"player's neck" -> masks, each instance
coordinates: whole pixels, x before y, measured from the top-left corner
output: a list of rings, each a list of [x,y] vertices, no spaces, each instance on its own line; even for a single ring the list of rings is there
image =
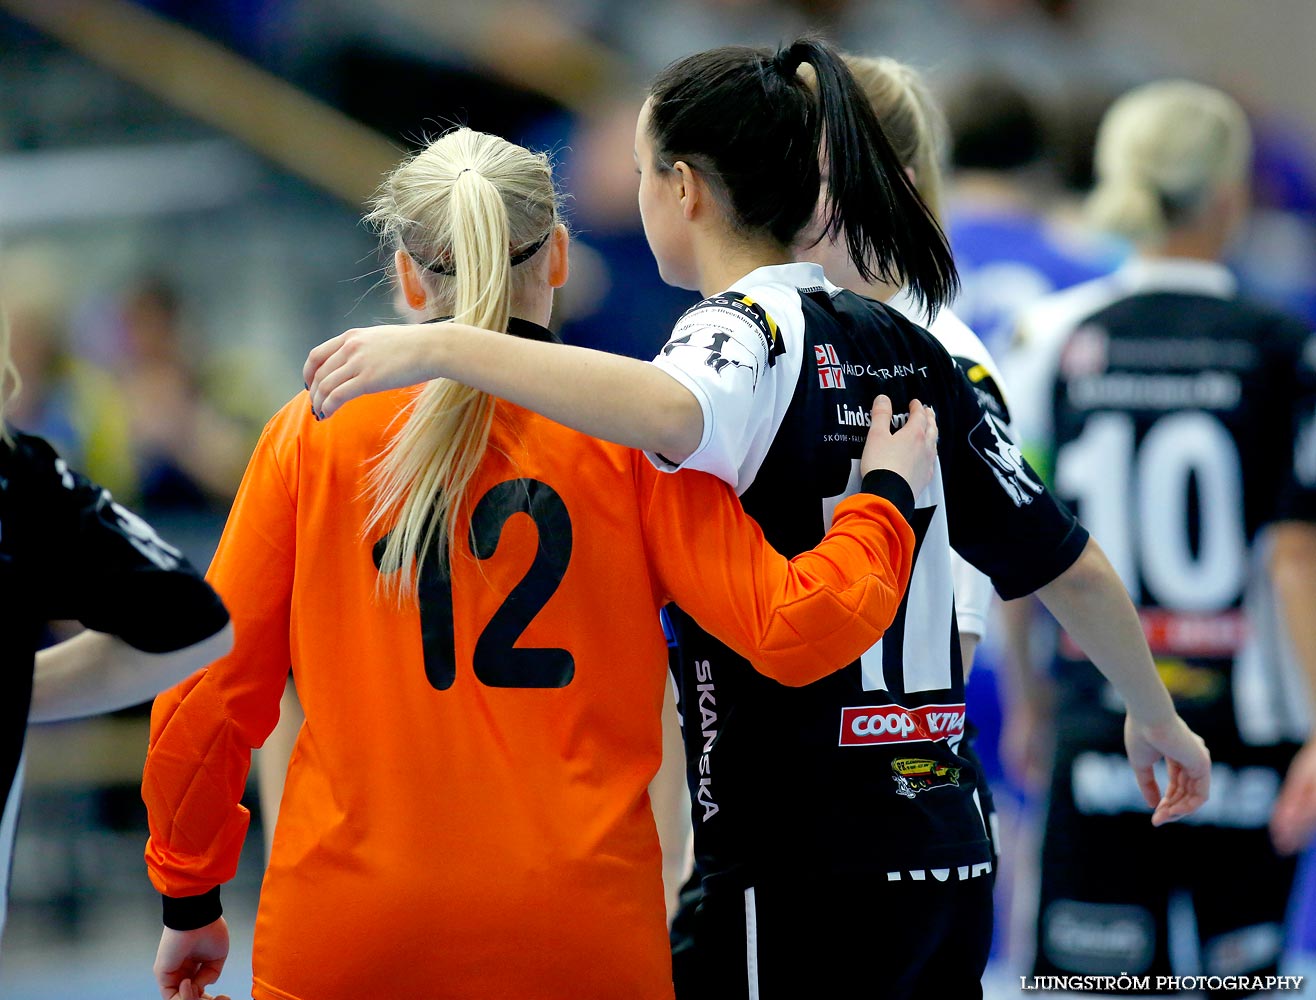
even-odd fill
[[[901,290],[901,285],[889,283],[880,279],[865,282],[856,275],[851,281],[846,282],[845,287],[849,290],[881,302],[887,302]]]
[[[1140,249],[1140,255],[1151,258],[1173,258],[1199,260],[1217,262],[1221,259],[1227,240],[1221,233],[1200,229],[1184,229],[1170,232],[1160,244],[1154,247],[1145,247]]]
[[[701,295],[707,297],[728,289],[750,272],[760,267],[788,263],[793,259],[788,249],[765,242],[750,243],[737,239],[723,239],[709,237],[697,256],[700,262],[698,284]]]
[[[551,318],[554,297],[552,288],[536,285],[531,287],[521,289],[518,294],[514,294],[509,305],[509,315],[548,328]]]

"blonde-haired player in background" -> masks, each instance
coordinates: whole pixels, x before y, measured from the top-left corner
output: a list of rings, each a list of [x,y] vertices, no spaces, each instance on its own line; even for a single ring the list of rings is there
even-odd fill
[[[1298,852],[1316,830],[1316,748],[1310,738],[1316,659],[1316,341],[1306,324],[1235,297],[1235,280],[1220,260],[1248,214],[1251,133],[1242,108],[1219,90],[1188,81],[1163,81],[1139,87],[1117,100],[1102,122],[1095,151],[1097,183],[1087,207],[1093,224],[1134,241],[1136,256],[1116,273],[1041,301],[1025,313],[1007,371],[1021,440],[1054,470],[1055,487],[1090,525],[1133,597],[1162,676],[1184,718],[1210,742],[1216,794],[1201,812],[1155,838],[1145,837],[1137,793],[1118,768],[1119,701],[1068,638],[1061,637],[1055,665],[1057,735],[1042,866],[1035,969],[1040,973],[1267,975],[1275,972],[1283,947],[1285,911]],[[1176,921],[1192,914],[1200,954],[1170,965]],[[1218,995],[1248,995],[1260,988],[1247,985]],[[1152,860],[1134,869],[1126,859],[1135,855]],[[1041,675],[1019,691],[1039,691]]]

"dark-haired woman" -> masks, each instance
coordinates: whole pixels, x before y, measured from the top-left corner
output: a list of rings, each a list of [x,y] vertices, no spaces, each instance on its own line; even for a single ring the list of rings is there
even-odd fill
[[[698,863],[705,890],[695,929],[697,972],[689,994],[722,998],[821,995],[843,987],[885,997],[975,996],[991,938],[990,845],[975,798],[976,774],[955,751],[963,726],[963,686],[951,585],[951,545],[985,572],[1006,598],[1037,592],[1126,699],[1129,755],[1157,824],[1190,812],[1205,800],[1209,767],[1206,749],[1179,719],[1151,663],[1135,614],[1116,576],[1082,527],[1049,496],[948,354],[926,332],[876,302],[831,286],[818,265],[792,262],[790,247],[812,219],[821,181],[828,199],[826,234],[841,232],[857,272],[900,280],[934,309],[951,295],[956,275],[941,232],[923,206],[852,76],[832,49],[804,39],[777,54],[735,46],[688,57],[659,75],[638,118],[635,151],[644,228],[664,279],[707,296],[684,315],[652,365],[553,344],[511,343],[459,324],[353,330],[313,350],[305,368],[314,409],[326,417],[354,396],[442,375],[471,384],[598,436],[645,449],[658,468],[708,470],[734,485],[770,540],[784,552],[807,550],[825,531],[836,503],[856,489],[868,405],[879,391],[892,397],[898,416],[915,397],[937,406],[941,467],[919,499],[914,525],[921,546],[906,602],[884,641],[824,681],[793,690],[755,676],[752,666],[673,611],[683,654],[679,671]],[[1162,756],[1170,760],[1170,785],[1162,799],[1151,768]],[[816,71],[816,90],[797,74],[803,61]]]

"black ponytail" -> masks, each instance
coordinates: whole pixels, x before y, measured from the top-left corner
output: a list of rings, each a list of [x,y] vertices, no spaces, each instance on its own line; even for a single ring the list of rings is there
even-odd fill
[[[681,159],[705,176],[735,225],[745,231],[766,233],[782,245],[794,244],[813,216],[821,182],[819,152],[825,154],[828,205],[823,236],[834,238],[844,229],[848,254],[862,277],[906,284],[932,311],[951,301],[959,283],[945,236],[913,186],[887,140],[867,98],[838,54],[817,39],[803,38],[776,52],[742,47],[723,47],[687,57],[664,69],[651,87],[649,127],[661,170]],[[816,74],[816,88],[810,89],[796,71],[807,62]]]

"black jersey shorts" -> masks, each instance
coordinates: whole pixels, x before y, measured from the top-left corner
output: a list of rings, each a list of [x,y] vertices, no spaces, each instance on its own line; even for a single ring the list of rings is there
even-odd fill
[[[690,918],[690,933],[675,972],[677,1000],[798,1000],[803,997],[839,996],[877,1000],[978,1000],[992,937],[992,879],[986,878],[957,879],[952,868],[947,881],[888,881],[884,875],[830,876],[813,880],[797,877],[744,889],[704,892]]]
[[[830,891],[761,886],[748,897],[723,899],[721,893],[705,908],[701,874],[697,867],[681,889],[670,933],[676,1000],[703,1000],[714,997],[801,997],[825,995],[824,988],[843,988],[857,997],[980,997],[980,980],[990,952],[993,922],[991,892],[999,859],[993,798],[985,779],[979,778],[978,795],[992,849],[992,875],[963,883],[964,890],[941,891],[929,883],[905,882],[905,887],[931,890],[910,892],[907,902],[883,876],[863,876]],[[890,949],[892,965],[875,985],[871,977],[877,968],[865,959],[888,952],[880,936],[903,938],[911,930],[921,944]],[[748,941],[751,916],[760,922],[756,938],[759,953],[771,953],[758,963],[757,991],[752,991]],[[972,744],[977,731],[969,721],[959,751],[982,776],[982,767]],[[858,923],[828,930],[828,914],[854,915]],[[869,912],[868,893],[880,898],[891,910],[889,917]],[[939,905],[961,910],[964,919],[945,921],[936,911]],[[801,882],[804,873],[794,873],[791,882]],[[970,885],[985,885],[985,891],[975,891]],[[946,934],[945,948],[936,944]],[[850,885],[869,887],[850,891]]]

